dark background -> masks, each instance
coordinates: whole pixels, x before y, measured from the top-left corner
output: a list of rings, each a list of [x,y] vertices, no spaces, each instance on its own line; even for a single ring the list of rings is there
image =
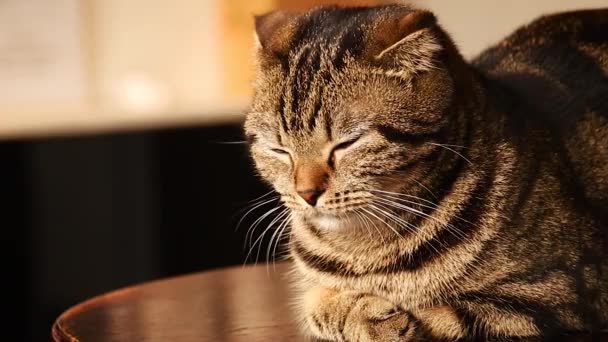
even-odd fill
[[[245,262],[244,236],[253,219],[273,207],[274,202],[253,212],[236,232],[236,225],[249,201],[271,190],[254,175],[245,144],[224,142],[242,141],[242,123],[95,135],[12,141],[0,141],[0,188],[2,192],[2,238],[3,282],[5,286],[3,310],[10,318],[3,329],[5,341],[48,341],[51,324],[61,312],[80,301],[113,289],[148,280]],[[258,234],[266,227],[262,224],[258,229]]]

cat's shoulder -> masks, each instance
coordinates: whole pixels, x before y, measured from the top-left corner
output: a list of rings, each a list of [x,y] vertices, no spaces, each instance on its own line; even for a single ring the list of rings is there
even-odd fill
[[[606,29],[608,26],[608,8],[602,9],[593,9],[556,13],[542,16],[534,20],[528,24],[518,29],[504,41],[504,44],[523,44],[540,40],[552,40],[561,41],[579,38],[587,40],[608,42],[608,37]]]
[[[496,45],[488,49],[472,62],[472,65],[489,78],[510,89],[519,99],[535,108],[535,116],[544,121],[550,122],[565,129],[569,129],[591,111],[606,115],[608,111],[608,77],[608,8],[606,9],[573,11],[543,16],[516,30]]]
[[[540,122],[542,127],[553,130],[562,139],[567,157],[578,179],[583,183],[587,198],[599,208],[608,209],[608,151],[605,147],[608,143],[608,68],[608,9],[559,13],[541,17],[516,30],[506,38],[480,55],[472,64],[487,78],[487,85],[499,84],[501,89],[507,88],[512,95],[500,100],[508,103],[509,114],[515,122],[524,119]]]

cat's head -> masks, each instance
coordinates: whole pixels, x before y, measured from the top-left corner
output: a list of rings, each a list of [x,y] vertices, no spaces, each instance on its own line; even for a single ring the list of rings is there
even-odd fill
[[[354,215],[375,210],[368,205],[382,192],[423,191],[425,177],[433,173],[440,155],[437,143],[446,142],[452,128],[458,79],[463,62],[450,40],[437,24],[432,13],[400,5],[389,5],[378,7],[321,7],[308,12],[292,12],[276,11],[256,18],[256,74],[253,103],[244,126],[250,141],[251,152],[260,175],[272,185],[295,215],[307,219],[321,229],[333,229],[339,227]]]

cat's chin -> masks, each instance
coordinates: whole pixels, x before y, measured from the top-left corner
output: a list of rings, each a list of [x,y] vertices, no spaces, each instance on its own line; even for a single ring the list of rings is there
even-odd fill
[[[348,229],[352,229],[354,225],[357,225],[357,219],[351,215],[342,215],[322,214],[318,214],[310,218],[310,220],[315,227],[320,230],[331,231],[339,231]]]

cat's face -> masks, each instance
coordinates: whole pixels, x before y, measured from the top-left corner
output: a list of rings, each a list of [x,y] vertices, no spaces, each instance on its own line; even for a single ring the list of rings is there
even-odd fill
[[[401,6],[390,10],[361,8],[356,11],[333,8],[320,9],[301,15],[274,13],[258,20],[259,49],[258,54],[258,74],[255,83],[255,97],[244,128],[251,142],[251,152],[260,175],[271,183],[294,214],[306,219],[321,229],[334,229],[351,225],[353,218],[374,215],[379,206],[374,204],[377,196],[420,186],[420,181],[433,172],[437,157],[438,143],[444,138],[450,122],[448,113],[453,94],[453,83],[449,73],[440,67],[436,59],[441,47],[426,26],[401,28],[403,35],[375,31],[383,29],[382,24],[400,10],[402,18],[410,13]]]

